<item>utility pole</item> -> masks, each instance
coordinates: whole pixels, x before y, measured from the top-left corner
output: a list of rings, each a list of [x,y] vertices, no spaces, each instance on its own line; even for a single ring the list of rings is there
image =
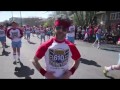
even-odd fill
[[[13,20],[13,11],[11,11],[12,17],[12,22]]]
[[[21,27],[22,25],[22,17],[21,12],[20,10],[20,14],[21,22]]]

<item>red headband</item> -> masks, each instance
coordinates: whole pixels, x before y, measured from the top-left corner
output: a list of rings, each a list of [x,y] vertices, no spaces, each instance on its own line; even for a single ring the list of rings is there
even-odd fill
[[[54,26],[62,26],[64,28],[68,28],[71,24],[71,22],[67,20],[64,19],[64,20],[59,19],[55,21]]]

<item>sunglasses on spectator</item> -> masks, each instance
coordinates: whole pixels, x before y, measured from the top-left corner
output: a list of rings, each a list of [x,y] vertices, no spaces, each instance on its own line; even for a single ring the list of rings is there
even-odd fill
[[[61,30],[65,32],[68,30],[66,29],[61,26],[56,26],[56,30]]]

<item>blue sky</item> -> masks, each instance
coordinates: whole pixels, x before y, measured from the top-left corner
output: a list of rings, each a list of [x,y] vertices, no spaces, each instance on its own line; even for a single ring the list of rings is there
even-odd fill
[[[45,18],[49,17],[50,13],[51,15],[52,13],[50,10],[49,12],[45,11],[21,11],[22,17],[40,17]],[[13,12],[13,17],[20,17],[20,12],[18,11],[0,11],[0,22],[6,20],[10,20],[8,19],[12,17],[12,13],[10,12]]]

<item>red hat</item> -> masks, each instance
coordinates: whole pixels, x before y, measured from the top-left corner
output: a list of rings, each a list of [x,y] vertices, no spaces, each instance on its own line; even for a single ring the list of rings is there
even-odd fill
[[[57,26],[61,26],[66,29],[67,27],[68,29],[71,24],[71,21],[67,19],[60,19],[60,18],[56,20],[54,24],[55,28]]]

